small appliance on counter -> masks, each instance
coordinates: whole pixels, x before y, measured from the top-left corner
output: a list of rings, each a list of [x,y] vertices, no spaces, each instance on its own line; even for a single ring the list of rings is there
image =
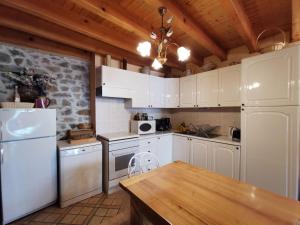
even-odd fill
[[[131,131],[132,133],[143,134],[148,134],[155,133],[156,131],[156,120],[153,120],[153,117],[148,115],[147,113],[138,113],[134,115],[133,120],[131,120]]]
[[[156,131],[167,131],[171,129],[172,128],[170,118],[160,118],[162,119],[158,119],[154,120],[156,121]]]
[[[230,130],[230,136],[232,137],[232,141],[238,141],[239,143],[241,135],[241,131],[240,129],[235,127],[231,127]]]

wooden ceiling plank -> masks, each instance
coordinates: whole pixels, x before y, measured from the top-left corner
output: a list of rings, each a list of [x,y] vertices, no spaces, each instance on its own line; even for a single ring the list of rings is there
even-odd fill
[[[231,20],[233,25],[237,31],[243,39],[249,50],[252,52],[256,51],[256,36],[249,19],[244,9],[240,0],[220,0],[224,10],[225,10]]]
[[[145,40],[149,40],[151,30],[149,29],[150,25],[141,25],[135,17],[131,16],[130,12],[126,11],[126,10],[121,8],[118,4],[111,2],[106,2],[95,0],[71,0],[76,4],[77,4],[88,11],[92,12],[92,13],[101,17],[129,31],[134,33],[141,38]],[[198,65],[202,65],[203,62],[202,58],[191,56],[190,61]],[[170,51],[173,55],[177,55],[177,49],[172,47]],[[173,41],[176,42],[176,40]]]
[[[82,49],[102,55],[110,54],[113,58],[121,60],[123,57],[127,58],[129,63],[148,66],[151,62],[148,58],[148,60],[137,55],[127,51],[97,40],[91,38],[81,34],[64,28],[55,24],[46,21],[34,16],[15,10],[11,8],[0,5],[0,16],[1,14],[0,25],[2,26],[21,31],[41,37],[67,45],[72,46],[76,48]]]
[[[300,8],[300,1],[298,0],[292,0],[292,40],[293,42],[298,41],[300,41]]]
[[[180,7],[174,0],[146,0],[147,4],[153,5],[157,7],[164,6],[168,8],[168,9],[175,18],[174,24],[176,22],[176,26],[183,31],[188,35],[194,39],[197,43],[205,48],[213,54],[219,57],[220,59],[225,60],[227,56],[225,50],[223,49],[209,37],[206,33],[189,14],[184,11]]]

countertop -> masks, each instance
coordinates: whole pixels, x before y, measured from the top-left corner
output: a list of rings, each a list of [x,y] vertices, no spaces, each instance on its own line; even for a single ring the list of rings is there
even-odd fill
[[[68,141],[64,140],[59,140],[61,141],[57,141],[57,144],[58,150],[62,151],[75,148],[82,147],[86,147],[96,145],[101,145],[101,142],[99,141],[91,142],[80,144],[70,144]]]
[[[120,186],[126,191],[130,193],[132,206],[134,210],[131,216],[135,216],[136,211],[146,216],[154,224],[191,225],[191,224],[204,225],[250,225],[254,224],[275,225],[294,225],[299,224],[300,218],[300,202],[288,199],[248,184],[237,181],[200,168],[195,167],[182,162],[175,162],[141,175],[134,176],[120,182]]]
[[[133,133],[127,132],[118,132],[112,133],[100,134],[97,136],[108,141],[118,141],[123,140],[136,138],[138,139],[142,139],[153,138],[157,136],[168,135],[175,134],[173,135],[188,137],[201,140],[214,142],[228,144],[233,145],[240,146],[240,142],[232,141],[231,137],[225,136],[221,136],[214,138],[207,138],[199,137],[191,135],[176,133],[176,131],[172,130],[168,131],[158,131],[154,133],[150,134],[145,134],[141,135]]]

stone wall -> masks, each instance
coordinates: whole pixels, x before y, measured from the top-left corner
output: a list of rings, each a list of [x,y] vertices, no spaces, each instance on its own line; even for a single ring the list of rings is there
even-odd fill
[[[51,100],[51,105],[48,107],[57,109],[57,138],[60,139],[64,137],[67,130],[75,127],[79,123],[83,123],[90,122],[89,109],[89,63],[85,61],[76,58],[57,55],[33,49],[20,47],[3,43],[0,43],[0,102],[7,101],[12,101],[14,97],[14,86],[17,84],[5,76],[3,71],[12,70],[19,70],[25,67],[31,68],[48,73],[50,75],[55,78],[55,79],[47,89],[47,95]]]

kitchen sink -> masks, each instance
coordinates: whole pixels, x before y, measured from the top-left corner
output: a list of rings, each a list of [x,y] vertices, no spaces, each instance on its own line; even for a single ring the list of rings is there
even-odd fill
[[[198,133],[194,131],[184,131],[182,132],[174,132],[176,133],[189,135],[198,137],[209,138],[215,138],[220,136],[222,135],[214,134],[206,134]]]

